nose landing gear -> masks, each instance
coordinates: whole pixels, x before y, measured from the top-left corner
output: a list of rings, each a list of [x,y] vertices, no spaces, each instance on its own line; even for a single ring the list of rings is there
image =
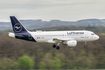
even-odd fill
[[[85,40],[85,44],[84,47],[87,48],[88,46],[87,47],[87,42]]]

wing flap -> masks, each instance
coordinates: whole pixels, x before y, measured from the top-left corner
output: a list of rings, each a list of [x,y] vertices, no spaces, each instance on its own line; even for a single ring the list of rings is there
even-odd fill
[[[75,40],[74,38],[54,38],[45,42],[52,43],[59,43],[64,41]]]

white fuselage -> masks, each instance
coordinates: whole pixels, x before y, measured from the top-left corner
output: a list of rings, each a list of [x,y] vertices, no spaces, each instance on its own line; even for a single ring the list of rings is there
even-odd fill
[[[53,40],[55,38],[66,40],[75,40],[79,42],[86,41],[92,41],[100,39],[98,38],[100,37],[91,31],[79,30],[81,31],[39,31],[33,32],[29,32],[37,42],[48,42],[49,40]],[[53,43],[53,42],[52,41],[52,43]]]

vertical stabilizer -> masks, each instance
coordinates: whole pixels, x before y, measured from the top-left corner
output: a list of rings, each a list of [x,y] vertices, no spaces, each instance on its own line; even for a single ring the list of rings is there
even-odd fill
[[[17,20],[15,16],[10,16],[11,21],[14,33],[9,33],[10,38],[11,37],[14,37],[18,39],[29,40],[27,41],[32,41],[36,42],[36,41],[28,30]]]
[[[15,16],[10,16],[11,21],[14,33],[21,33],[29,31],[17,20]]]

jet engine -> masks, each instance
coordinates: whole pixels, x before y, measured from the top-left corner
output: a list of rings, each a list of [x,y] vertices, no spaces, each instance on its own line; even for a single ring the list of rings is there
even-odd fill
[[[72,41],[68,41],[66,42],[67,46],[74,47],[77,45],[77,41],[75,40],[70,40]]]

